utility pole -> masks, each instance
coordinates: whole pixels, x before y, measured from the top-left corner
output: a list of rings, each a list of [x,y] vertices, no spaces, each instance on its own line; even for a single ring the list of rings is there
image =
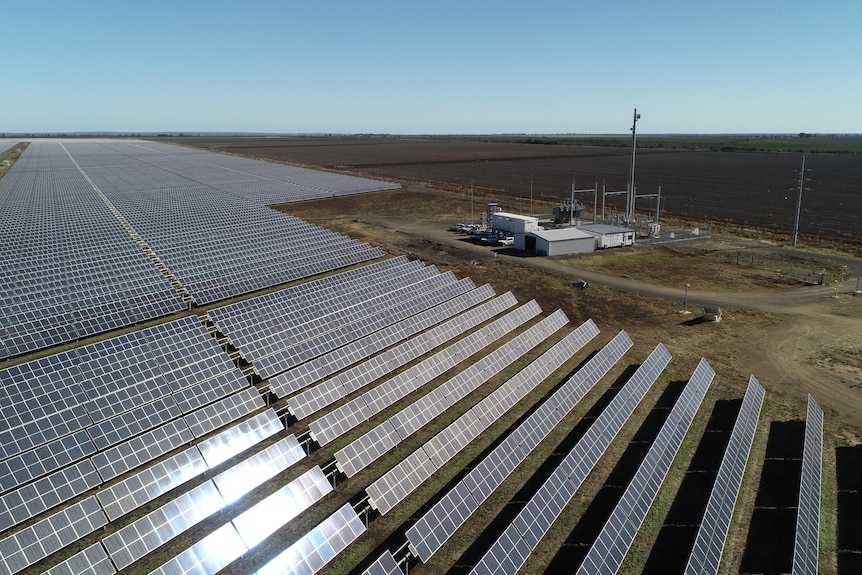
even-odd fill
[[[531,173],[530,186],[530,215],[532,218],[533,214],[533,177]]]
[[[570,215],[570,227],[574,226],[574,205],[575,183],[575,175],[573,172],[573,179],[571,191]]]
[[[795,212],[794,223],[792,235],[792,245],[794,248],[797,244],[799,221],[804,183],[805,165],[805,157],[803,154],[802,163],[796,207]]]
[[[594,188],[594,214],[593,223],[594,225],[598,223],[596,217],[597,219],[597,188],[598,190],[597,181],[597,176],[595,177]]]
[[[471,177],[471,218],[470,223],[471,225],[475,223],[474,220],[474,216],[473,195],[473,177]]]
[[[631,163],[630,172],[626,218],[628,219],[627,224],[630,224],[634,222],[635,187],[635,166],[636,144],[636,124],[641,116],[637,113],[637,109],[635,107],[633,117],[633,125],[631,129],[632,133],[632,140]]]

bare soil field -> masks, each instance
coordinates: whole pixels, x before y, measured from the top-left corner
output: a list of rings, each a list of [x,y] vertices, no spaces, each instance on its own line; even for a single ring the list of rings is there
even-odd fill
[[[283,138],[183,138],[175,142],[238,154],[412,182],[432,182],[468,196],[472,180],[475,188],[491,194],[510,212],[525,205],[532,192],[534,198],[556,202],[569,196],[574,176],[577,189],[597,187],[625,191],[630,169],[630,151],[625,148],[523,144],[472,141],[387,137],[287,137]],[[744,229],[754,227],[788,237],[793,225],[802,155],[761,152],[717,152],[651,148],[637,151],[636,184],[639,194],[654,194],[662,187],[661,214]],[[862,154],[813,154],[806,157],[806,181],[801,208],[800,233],[804,242],[842,244],[848,249],[862,249],[862,238],[857,217],[862,211]],[[623,196],[607,196],[606,208],[610,211],[624,211]],[[648,199],[640,199],[637,208],[644,214],[655,210]],[[591,209],[593,198],[588,193],[577,198]]]

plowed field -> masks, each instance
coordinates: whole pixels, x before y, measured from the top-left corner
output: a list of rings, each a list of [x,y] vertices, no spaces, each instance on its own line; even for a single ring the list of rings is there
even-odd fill
[[[469,194],[470,184],[485,195],[494,195],[505,209],[516,212],[525,207],[532,192],[533,198],[555,201],[569,196],[574,176],[577,189],[592,188],[597,182],[599,189],[624,190],[630,173],[630,150],[623,148],[499,143],[472,141],[386,137],[288,137],[280,138],[194,138],[193,145],[244,155],[364,174],[376,177],[425,182]],[[728,227],[755,228],[789,237],[793,225],[802,155],[761,152],[719,152],[664,149],[643,149],[636,155],[636,186],[639,194],[656,194],[660,185],[662,214]],[[862,211],[862,155],[811,154],[806,157],[806,170],[799,229],[802,240],[812,243],[823,240],[862,248],[858,218]],[[606,198],[607,211],[624,211],[624,195],[611,195]],[[638,201],[637,211],[645,215],[655,210],[654,200],[645,198]],[[582,194],[578,199],[592,208],[592,194]]]

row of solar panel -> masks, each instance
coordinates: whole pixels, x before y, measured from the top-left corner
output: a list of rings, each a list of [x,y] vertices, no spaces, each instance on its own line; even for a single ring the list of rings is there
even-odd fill
[[[195,317],[186,318],[0,371],[0,408],[8,427],[0,436],[3,458],[0,462],[0,493],[7,492],[0,496],[0,530],[11,527],[114,477],[263,407],[263,399],[237,370]]]
[[[515,468],[538,444],[547,432],[555,426],[557,422],[538,421],[544,414],[540,412],[532,415],[515,430],[511,435],[495,448],[407,531],[411,552],[426,562]],[[475,409],[482,410],[479,419],[492,423],[522,399],[555,369],[572,356],[599,332],[590,320],[578,328],[513,378],[483,400]],[[594,376],[581,382],[579,395],[572,401],[573,406],[599,379]],[[601,363],[609,368],[615,361],[608,361],[609,357],[606,352],[590,361]],[[575,379],[571,379],[553,396],[559,398],[574,384]]]
[[[559,310],[490,353],[368,432],[335,453],[338,466],[349,478],[369,465],[387,451],[392,449],[411,435],[519,359],[527,352],[544,341],[568,322],[563,311]],[[470,410],[449,439],[450,445],[459,442],[462,448],[497,418],[490,416],[485,403],[480,402],[479,407]],[[368,488],[371,504],[383,514],[395,504],[386,494],[390,491],[385,475]],[[438,468],[450,458],[436,457],[447,446],[433,441],[425,446],[429,458]],[[388,487],[379,490],[378,485]],[[378,505],[381,500],[386,503]]]
[[[108,512],[124,514],[138,505],[122,498],[122,488],[107,489],[69,506],[0,540],[0,574],[13,575],[104,526],[109,522]],[[274,411],[268,410],[199,443],[196,447],[209,470],[284,429]],[[213,495],[208,486],[216,486],[215,478],[158,509],[162,518],[172,517],[173,526],[161,526],[162,531],[155,527],[146,542],[138,542],[133,551],[115,543],[124,539],[115,532],[104,539],[106,547],[113,544],[116,554],[111,557],[114,565],[140,554],[141,546],[153,545],[153,538],[164,537],[167,530],[176,529],[198,513],[197,517],[211,505],[206,494]],[[218,476],[218,488],[233,497],[245,493],[253,481],[252,477],[271,477],[274,472],[266,470],[266,465],[275,459],[277,466],[288,465],[304,455],[295,440],[287,439],[269,448],[266,456],[252,458],[263,465],[263,473],[248,474],[242,464],[227,470]],[[160,489],[164,492],[170,489],[170,485],[161,487],[157,485],[140,487],[135,493],[127,496],[145,503],[150,496],[156,497]],[[168,474],[160,476],[170,482],[183,481]],[[147,474],[142,472],[138,479],[146,478]],[[168,464],[162,471],[171,469],[172,465]],[[102,499],[107,507],[103,510]]]
[[[440,469],[453,457],[494,423],[504,413],[586,343],[594,334],[588,325],[582,330],[577,330],[563,340],[562,346],[558,345],[475,405],[449,426],[433,437],[406,459],[366,488],[370,504],[382,514],[386,514],[425,480],[433,473]]]
[[[823,411],[814,399],[809,394],[807,403],[805,436],[803,450],[802,468],[792,570],[793,575],[816,575],[818,571],[821,483],[822,475]]]
[[[641,464],[577,571],[578,575],[613,574],[618,571],[664,480],[695,415],[714,377],[715,373],[705,360],[702,360],[690,379]]]
[[[698,530],[693,548],[688,560],[685,571],[687,575],[701,574],[705,575],[717,573],[738,495],[757,425],[765,393],[764,389],[752,374],[732,432],[707,504],[705,514]]]
[[[338,354],[335,359],[349,365],[391,342],[403,342],[305,391],[289,398],[288,409],[298,419],[303,419],[377,380],[481,324],[516,304],[516,298],[509,292],[485,303],[480,303],[493,295],[493,291],[488,285],[427,310],[438,314],[423,313],[393,325],[394,335],[383,329],[367,337],[374,338],[373,345],[365,345],[361,353],[351,353],[350,345],[338,349],[347,349],[348,357]],[[275,377],[270,381],[274,392],[281,397],[299,389],[301,385],[320,375],[323,369],[316,364],[301,372],[306,378],[299,380],[294,374],[307,364],[303,364],[300,368]],[[481,304],[410,339],[405,338],[410,335],[471,306]],[[406,328],[400,324],[410,322]]]
[[[465,359],[477,353],[536,316],[541,311],[537,303],[533,300],[474,332],[417,364],[382,383],[334,410],[309,423],[310,436],[320,445],[325,445],[452,368]]]
[[[401,282],[408,284],[438,276],[439,272],[434,267],[423,267],[419,261],[410,262],[402,257],[391,261],[398,262],[398,266],[366,266],[357,270],[330,277],[341,281],[317,281],[276,292],[278,299],[265,296],[246,301],[264,300],[254,307],[227,306],[213,310],[207,315],[249,361],[255,361],[283,348],[285,343],[293,338],[303,336],[314,328],[315,323],[324,324],[327,315],[355,305],[358,300],[369,299],[383,290],[390,291]],[[373,267],[373,272],[356,273],[367,267]],[[344,317],[349,319],[351,315],[345,312]]]
[[[339,326],[338,312],[330,315],[328,325],[329,331],[299,342],[264,358],[255,363],[256,370],[263,376],[271,376],[300,364],[367,335],[467,292],[475,288],[475,284],[468,278],[457,280],[450,271],[414,285],[411,289],[406,288],[387,292],[388,298],[376,298],[366,306],[357,305],[345,310],[348,314]]]

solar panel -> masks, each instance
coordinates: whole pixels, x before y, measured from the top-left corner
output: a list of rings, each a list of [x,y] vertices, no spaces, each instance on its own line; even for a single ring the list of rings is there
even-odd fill
[[[289,399],[288,406],[292,414],[301,420],[371,381],[388,373],[451,339],[457,333],[449,327],[455,325],[476,325],[505,310],[490,302],[448,321],[412,339],[407,338],[428,327],[492,296],[494,292],[488,286],[484,286],[396,324],[389,329],[384,329],[272,378],[270,382],[273,392],[280,397],[284,397],[396,342],[402,342],[391,349],[340,374],[309,390]],[[352,383],[357,379],[361,379],[361,384]],[[509,294],[513,305],[514,297]]]
[[[275,412],[271,408],[223,431],[216,435],[198,444],[198,448],[211,469],[264,439],[284,429],[283,425]]]
[[[679,398],[638,470],[577,571],[578,575],[612,574],[617,572],[665,477],[680,445],[716,373],[703,358]]]
[[[93,495],[39,521],[0,541],[0,572],[11,575],[17,573],[53,553],[106,525],[108,520]]]
[[[258,485],[278,474],[305,457],[305,453],[294,435],[290,435],[253,456],[235,465],[212,479],[225,501],[229,504],[237,500],[249,491],[251,485]]]
[[[514,338],[453,377],[442,385],[389,418],[383,425],[390,423],[402,441],[442,413],[451,406],[517,360],[527,351],[543,341],[568,321],[564,313],[560,310]],[[472,412],[464,416],[464,424],[457,424],[447,436],[433,439],[423,447],[439,467],[490,424],[478,425],[478,417]],[[383,445],[380,440],[382,433],[373,430],[355,441],[358,447],[339,450],[335,455],[339,468],[346,472],[360,470],[371,463],[370,455],[378,455]]]
[[[102,483],[101,479],[90,461],[86,459],[8,493],[0,497],[0,531],[6,530],[91,489]]]
[[[792,571],[793,575],[811,574],[816,575],[818,568],[820,507],[822,470],[823,411],[814,399],[809,394],[808,399],[801,479]]]
[[[91,459],[96,467],[101,477],[106,481],[119,476],[137,467],[155,459],[183,445],[191,442],[194,438],[184,421],[179,419],[167,423],[106,450],[94,454]]]
[[[580,487],[598,461],[670,360],[670,355],[663,345],[659,344],[594,422],[583,436],[541,486],[474,568],[473,573],[515,573],[523,564],[529,555]],[[463,480],[480,505],[524,457],[505,457],[515,451],[515,444],[520,445],[522,453],[531,451],[545,435],[532,433],[537,427],[537,420],[543,417],[552,417],[553,425],[562,420],[564,414],[553,408],[543,416],[540,407],[491,453],[497,458],[485,458],[493,464],[480,463]],[[553,405],[558,395],[578,402],[595,383],[631,346],[632,342],[625,332],[621,332],[562,386],[542,406]],[[493,468],[498,473],[488,473]]]
[[[333,489],[320,468],[316,466],[236,517],[233,521],[234,526],[247,547],[251,549],[263,541],[270,535],[321,499]]]
[[[85,430],[81,430],[34,449],[0,461],[0,493],[10,490],[93,454],[96,449]]]
[[[238,393],[227,397],[185,416],[184,419],[195,437],[201,437],[225,425],[259,409],[265,407],[265,401],[255,388],[250,387]]]
[[[97,495],[100,503],[108,516],[112,521],[156,498],[191,479],[205,472],[208,468],[197,448],[193,446],[157,464],[156,464],[102,490]]]
[[[44,575],[112,575],[116,573],[116,569],[110,560],[103,546],[98,542],[77,553],[68,559],[46,571]]]
[[[178,555],[150,572],[150,575],[213,575],[225,567],[248,550],[236,531],[232,523],[227,523],[188,548]]]
[[[311,531],[271,560],[257,571],[257,575],[308,575],[318,572],[331,560],[364,532],[366,528],[349,503],[343,506]]]
[[[448,347],[379,385],[341,407],[308,424],[311,437],[321,445],[325,445],[374,414],[381,411],[479,351],[538,314],[541,310],[535,301],[531,301],[472,333]]]
[[[390,551],[386,550],[361,574],[364,575],[403,575],[398,565]]]
[[[406,457],[395,467],[370,485],[366,489],[371,507],[379,511],[381,515],[385,515],[423,482],[434,473],[437,469],[424,450],[419,449]]]
[[[174,499],[130,524],[105,537],[102,542],[114,563],[120,571],[199,522],[223,508],[225,503],[212,481],[208,481]]]
[[[706,511],[697,533],[696,540],[685,570],[686,575],[717,573],[735,504],[750,451],[765,394],[764,389],[752,374],[740,410],[708,501]]]

